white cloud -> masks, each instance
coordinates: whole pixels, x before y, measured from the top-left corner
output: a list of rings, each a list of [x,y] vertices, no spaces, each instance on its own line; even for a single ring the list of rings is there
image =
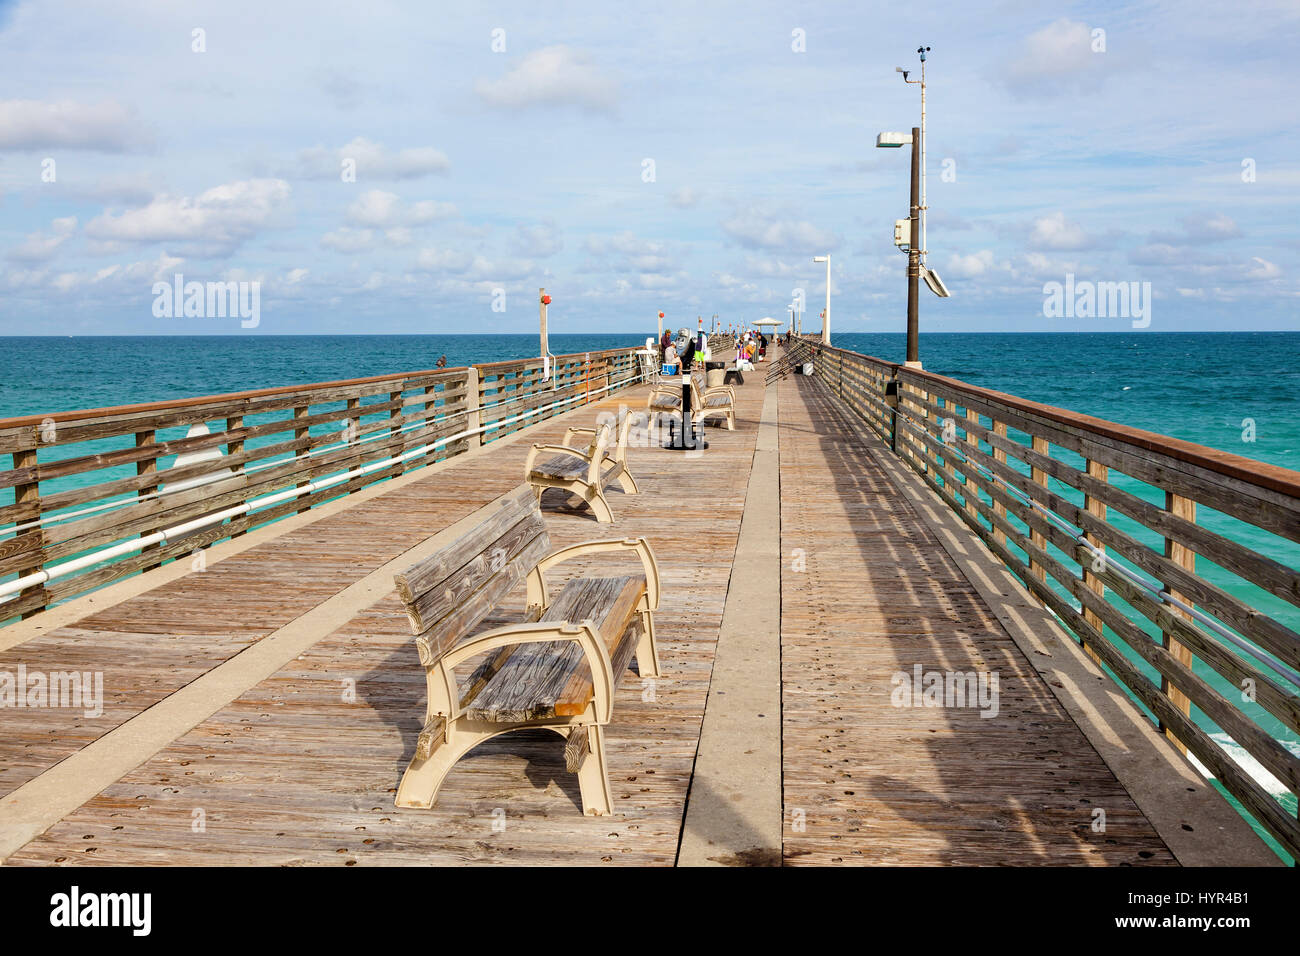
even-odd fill
[[[698,205],[702,197],[698,191],[689,187],[682,187],[670,193],[668,197],[669,203],[675,207],[681,209],[690,208]]]
[[[139,127],[133,114],[120,104],[108,100],[93,104],[65,100],[54,102],[15,100],[0,100],[0,148],[16,150],[31,150],[61,148],[91,150],[105,152],[123,152],[148,146],[150,138]]]
[[[584,243],[584,248],[600,260],[602,269],[623,272],[653,273],[658,274],[676,271],[679,258],[673,253],[668,244],[657,240],[642,239],[629,230],[614,235],[589,237]]]
[[[1015,92],[1024,96],[1056,91],[1064,87],[1081,86],[1087,80],[1099,76],[1108,54],[1093,51],[1092,30],[1084,23],[1062,18],[1031,34],[1026,38],[1019,56],[1004,68],[1003,82]]]
[[[1252,261],[1258,264],[1252,268],[1248,267],[1245,274],[1246,278],[1256,280],[1277,278],[1282,274],[1282,270],[1275,264],[1260,257],[1252,257]]]
[[[14,261],[34,263],[48,260],[75,234],[77,223],[76,217],[66,217],[53,220],[50,235],[38,232],[29,234],[21,245],[16,247],[7,254],[8,258]]]
[[[537,266],[530,261],[509,259],[491,260],[486,257],[458,250],[428,248],[420,250],[416,258],[416,264],[419,269],[432,273],[450,274],[472,281],[504,281],[524,278],[537,273]]]
[[[397,194],[380,190],[369,190],[363,194],[348,207],[347,214],[348,221],[355,225],[380,228],[406,227],[424,225],[437,220],[454,217],[457,213],[456,205],[429,200],[422,201],[403,206]]]
[[[1182,218],[1183,232],[1153,232],[1150,237],[1153,244],[1168,246],[1175,245],[1217,242],[1242,236],[1241,232],[1235,221],[1229,215],[1219,213],[1202,215],[1190,215]]]
[[[338,179],[342,176],[344,160],[350,160],[354,163],[357,181],[394,179],[401,180],[417,178],[437,173],[447,173],[450,169],[450,161],[442,151],[430,146],[405,148],[397,151],[389,151],[381,144],[358,137],[340,148],[317,146],[299,152],[296,166],[285,174],[310,179]]]
[[[1079,224],[1066,221],[1064,212],[1060,211],[1037,219],[1033,222],[1028,242],[1032,247],[1056,250],[1076,250],[1089,248],[1097,244]]]
[[[375,244],[375,233],[369,229],[355,229],[347,227],[342,227],[337,230],[325,234],[320,241],[321,246],[341,253],[350,253],[372,249]]]
[[[991,250],[985,249],[968,255],[953,255],[948,261],[946,272],[961,278],[972,278],[983,274],[993,267],[994,255]]]
[[[527,54],[502,76],[493,80],[480,79],[475,85],[475,92],[487,105],[509,109],[519,109],[537,106],[574,105],[591,111],[611,111],[617,103],[619,88],[617,79],[593,63],[588,54],[564,45],[553,45]]]
[[[740,211],[721,223],[723,231],[745,247],[757,249],[782,249],[792,253],[823,253],[838,247],[839,241],[832,231],[817,226],[810,222],[780,219],[765,211],[754,208]]]
[[[86,228],[86,235],[97,240],[135,242],[182,241],[229,249],[250,238],[273,222],[275,216],[285,208],[290,194],[289,184],[279,179],[254,179],[220,185],[193,197],[159,197],[145,206],[116,215],[104,214],[91,221]]]
[[[514,242],[515,251],[520,255],[544,258],[557,254],[564,248],[563,238],[557,224],[549,219],[535,226],[526,226],[522,224],[518,226]]]

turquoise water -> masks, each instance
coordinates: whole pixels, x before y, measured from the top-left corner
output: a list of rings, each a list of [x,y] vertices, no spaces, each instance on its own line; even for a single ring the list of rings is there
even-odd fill
[[[1300,464],[1300,332],[1134,334],[941,334],[921,336],[920,350],[924,368],[956,379],[1296,469]],[[440,355],[453,367],[535,355],[538,341],[533,335],[356,336],[77,337],[0,338],[0,418],[433,368]],[[1300,546],[1203,508],[1198,521],[1291,567],[1300,566]],[[1295,630],[1300,630],[1300,610],[1202,559],[1197,572]],[[551,335],[551,351],[561,354],[640,345],[648,334]],[[905,343],[902,334],[844,334],[835,337],[835,345],[892,361],[902,361]],[[1259,706],[1244,703],[1243,708],[1264,729],[1300,754],[1298,737]],[[42,451],[41,460],[112,450],[132,443],[128,437]],[[42,494],[134,473],[131,468],[42,482]],[[1114,484],[1152,503],[1163,505],[1163,492],[1114,473]],[[1112,510],[1111,521],[1135,538],[1159,550],[1163,540]],[[1249,765],[1242,749],[1195,708],[1192,716],[1227,749]],[[1197,673],[1231,699],[1237,688],[1198,662]],[[1295,796],[1277,790],[1260,767],[1251,771],[1295,814]],[[1052,480],[1053,490],[1079,504],[1083,496]],[[1134,612],[1128,616],[1155,637],[1159,632]],[[185,429],[160,431],[159,441],[183,436]],[[3,490],[0,504],[12,502],[12,490]],[[1081,462],[1061,453],[1063,459],[1080,468]],[[1070,557],[1049,549],[1068,566]],[[1156,672],[1139,660],[1149,678]]]
[[[350,335],[340,336],[4,337],[0,337],[0,418],[352,378],[433,368],[440,356],[446,355],[448,367],[515,359],[537,354],[538,340],[536,335]],[[631,334],[559,335],[549,336],[550,349],[555,355],[641,345],[646,337]]]

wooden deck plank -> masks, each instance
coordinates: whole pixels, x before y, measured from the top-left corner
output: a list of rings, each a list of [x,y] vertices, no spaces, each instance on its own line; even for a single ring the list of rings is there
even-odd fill
[[[785,809],[784,859],[787,864],[1167,864],[1175,862],[1158,835],[983,602],[878,464],[866,438],[850,426],[841,407],[813,380],[793,376],[781,384],[783,770]],[[999,677],[997,717],[983,717],[978,707],[896,707],[892,700],[895,673],[911,674],[918,663],[924,671],[994,673]],[[1105,833],[1093,831],[1094,810],[1105,810]]]
[[[763,391],[760,382],[741,392],[736,432],[710,428],[711,448],[701,457],[650,447],[630,447],[629,461],[643,494],[610,492],[617,510],[613,527],[598,525],[587,511],[565,510],[560,492],[547,493],[542,505],[555,547],[607,537],[648,536],[658,556],[664,596],[656,621],[663,675],[649,692],[633,675],[623,681],[606,739],[616,817],[591,818],[581,815],[576,777],[564,771],[563,740],[553,733],[521,733],[491,740],[462,761],[448,779],[433,810],[398,810],[392,799],[421,727],[425,684],[399,598],[392,591],[330,633],[290,664],[234,701],[5,860],[10,865],[64,863],[450,864],[464,862],[673,863],[744,499]],[[405,499],[353,518],[352,534],[384,535],[415,523],[429,533],[521,481],[527,443],[503,444],[410,486]],[[640,390],[550,421],[528,441],[555,441],[569,424],[589,424],[599,410],[644,404]],[[616,573],[607,557],[566,562],[565,574]],[[348,532],[341,531],[321,547],[359,547]],[[299,561],[312,561],[313,537],[297,543]],[[212,595],[229,609],[237,594],[224,588]],[[195,810],[202,810],[205,832],[195,832]],[[355,702],[343,697],[355,681]]]

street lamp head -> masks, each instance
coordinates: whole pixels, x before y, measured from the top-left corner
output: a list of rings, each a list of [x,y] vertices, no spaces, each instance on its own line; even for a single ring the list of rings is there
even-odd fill
[[[815,263],[827,262],[829,259],[829,255],[825,256],[816,256],[812,258]]]
[[[894,132],[882,132],[877,135],[876,148],[898,148],[912,143],[912,137],[910,133]]]

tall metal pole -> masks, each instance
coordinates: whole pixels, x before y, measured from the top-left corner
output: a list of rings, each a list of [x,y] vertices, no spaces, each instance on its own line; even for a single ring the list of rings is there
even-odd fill
[[[830,284],[831,278],[831,258],[829,252],[826,256],[826,296],[825,313],[822,332],[822,343],[830,346],[831,296]]]
[[[920,176],[921,154],[923,147],[920,128],[915,126],[912,130],[912,154],[910,191],[911,207],[911,226],[908,259],[908,297],[906,363],[910,366],[919,367],[919,322],[918,311],[920,264]]]
[[[920,250],[923,263],[928,255],[927,222],[927,213],[928,209],[926,189],[926,182],[927,170],[925,137],[926,133],[926,94],[925,71],[926,57],[923,49],[920,54],[921,58],[921,123],[920,127],[921,139],[921,187],[920,200],[921,222],[921,241]]]
[[[539,294],[540,350],[543,358],[549,356],[547,306],[545,299],[545,289],[540,287]]]

